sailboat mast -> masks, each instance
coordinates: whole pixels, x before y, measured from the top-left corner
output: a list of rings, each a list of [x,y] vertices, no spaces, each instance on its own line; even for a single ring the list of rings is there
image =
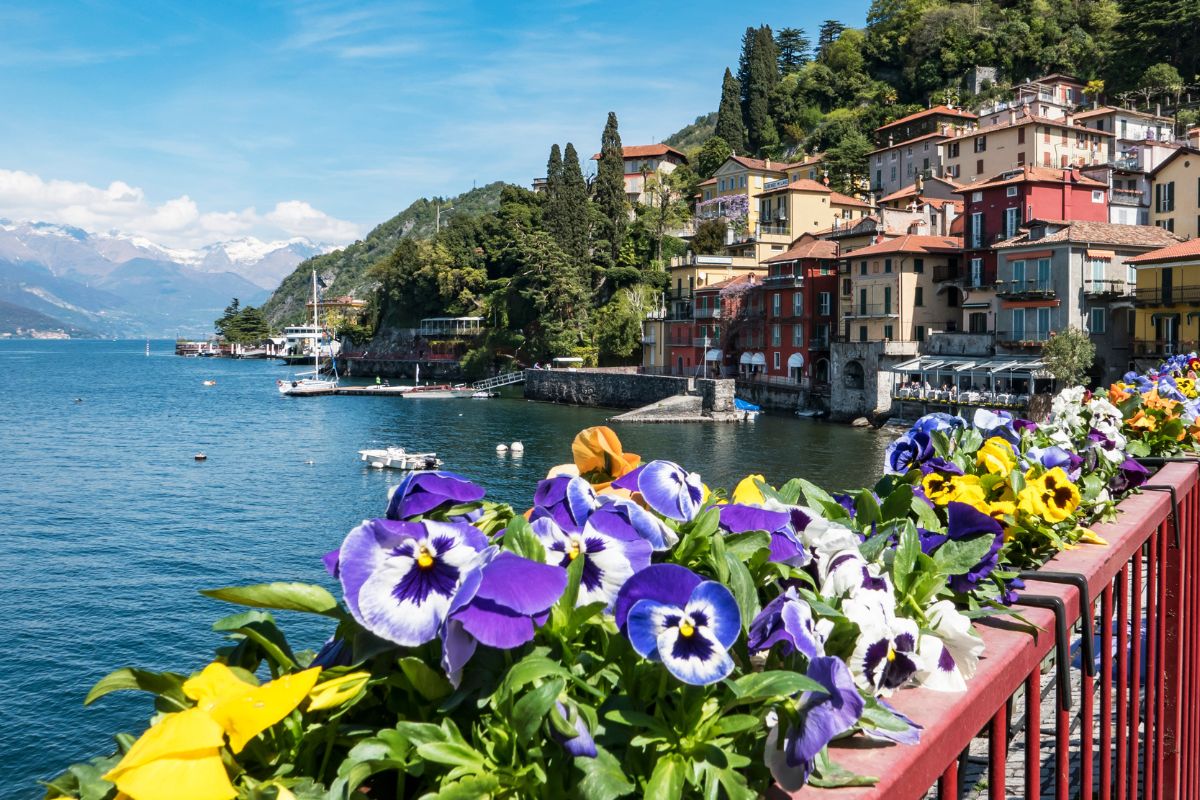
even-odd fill
[[[315,336],[314,337],[314,380],[319,379],[319,353],[321,334],[319,324],[317,285],[317,276],[314,268],[312,272],[313,290],[313,305],[314,311],[313,324]]]

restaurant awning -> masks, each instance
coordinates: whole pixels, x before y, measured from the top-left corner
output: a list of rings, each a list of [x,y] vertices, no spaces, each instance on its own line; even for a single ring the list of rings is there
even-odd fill
[[[923,357],[901,363],[889,368],[887,371],[902,374],[910,374],[916,372],[927,372],[935,370],[982,374],[1008,372],[1032,375],[1044,370],[1044,362],[1040,360],[1017,360],[1010,358],[994,358],[974,360],[951,360]]]
[[[706,352],[705,359],[707,361],[714,361],[718,362],[722,361],[722,351],[718,349],[711,349]]]
[[[767,364],[765,354],[760,352],[752,354],[751,364],[757,366],[764,366]]]
[[[748,365],[752,364],[752,354],[749,352],[743,352],[739,359],[739,363],[743,365]]]
[[[789,369],[796,368],[802,368],[804,365],[804,359],[802,354],[798,353],[794,353],[788,358],[787,365]]]

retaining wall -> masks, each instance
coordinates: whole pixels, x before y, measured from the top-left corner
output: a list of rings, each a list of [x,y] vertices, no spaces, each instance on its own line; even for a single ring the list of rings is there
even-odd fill
[[[576,405],[618,408],[635,408],[659,401],[665,398],[688,393],[692,387],[692,379],[685,377],[644,375],[602,370],[527,370],[525,374],[524,397],[530,399]]]

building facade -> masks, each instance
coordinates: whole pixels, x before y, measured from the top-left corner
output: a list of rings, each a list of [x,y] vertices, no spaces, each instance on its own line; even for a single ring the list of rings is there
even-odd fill
[[[1151,197],[1149,213],[1151,224],[1164,228],[1185,238],[1196,238],[1200,231],[1200,150],[1189,147],[1179,147],[1151,172]]]
[[[662,143],[647,145],[633,145],[623,147],[624,176],[626,194],[631,204],[644,204],[650,201],[645,192],[648,184],[654,176],[668,174],[681,165],[688,164],[688,159],[683,152]],[[594,154],[592,160],[598,160],[601,154]],[[539,190],[535,181],[535,191]]]
[[[837,320],[838,243],[806,235],[786,252],[767,261],[765,265],[768,270],[762,281],[762,292],[765,296],[765,349],[768,376],[818,388],[828,384],[830,372],[830,344]]]
[[[1179,353],[1186,353],[1200,348],[1200,239],[1192,239],[1130,258],[1129,263],[1135,271],[1136,286],[1134,299],[1136,308],[1133,335],[1133,357],[1151,360],[1156,364],[1163,357]]]
[[[1011,109],[982,121],[990,124],[964,132],[941,143],[944,175],[964,185],[986,180],[991,176],[1027,165],[1066,168],[1098,164],[1106,162],[1111,134],[1076,125],[1070,113],[1060,119],[1033,115],[1024,109]]]

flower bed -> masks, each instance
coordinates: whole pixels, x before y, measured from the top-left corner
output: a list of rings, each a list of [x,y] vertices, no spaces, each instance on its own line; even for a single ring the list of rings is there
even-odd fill
[[[1009,613],[1019,574],[1055,557],[1120,553],[1109,529],[1087,527],[1115,519],[1117,500],[1146,480],[1147,471],[1128,455],[1140,441],[1147,456],[1174,452],[1195,442],[1195,428],[1172,422],[1186,414],[1132,388],[1129,377],[1108,399],[1071,389],[1055,398],[1052,420],[1039,426],[1001,412],[979,411],[971,422],[944,414],[927,415],[888,448],[884,477],[872,488],[833,495],[799,478],[775,488],[750,475],[728,494],[678,465],[628,454],[608,428],[588,428],[572,443],[573,463],[552,470],[523,513],[487,500],[483,488],[451,473],[415,473],[397,487],[382,518],[364,521],[325,560],[343,590],[341,602],[318,585],[274,583],[207,591],[214,598],[252,608],[217,623],[231,638],[213,663],[191,676],[122,669],[96,684],[87,703],[115,690],[136,689],[155,694],[157,714],[141,738],[121,737],[117,753],[73,768],[51,783],[48,796],[158,800],[188,787],[192,798],[455,797],[757,797],[770,786],[868,786],[889,778],[874,761],[830,756],[829,743],[866,740],[907,746],[943,733],[928,708],[955,708],[979,669],[987,680],[970,694],[1003,691],[993,669],[1025,675],[1044,645],[1017,647],[972,624],[973,618]],[[330,618],[331,638],[319,652],[293,652],[270,610],[316,613]],[[943,698],[921,711],[899,689],[915,685]],[[1143,436],[1140,413],[1164,415],[1156,437]]]

